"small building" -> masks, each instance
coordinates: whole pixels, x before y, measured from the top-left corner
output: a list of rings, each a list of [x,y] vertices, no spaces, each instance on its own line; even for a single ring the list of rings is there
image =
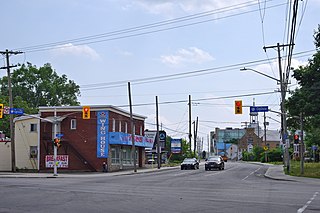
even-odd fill
[[[15,161],[17,170],[39,170],[38,158],[39,148],[39,128],[40,120],[38,119],[39,115],[32,115],[30,116],[22,116],[14,118],[15,129],[14,134],[15,132]]]
[[[11,142],[4,137],[6,136],[1,136],[0,141],[0,171],[10,171],[12,170],[11,147]],[[0,135],[5,135],[1,133],[0,133]]]
[[[58,150],[57,164],[60,171],[103,171],[103,162],[106,162],[108,171],[115,171],[132,168],[134,167],[133,146],[132,141],[130,113],[116,107],[108,105],[91,106],[88,111],[89,115],[89,119],[83,119],[82,106],[52,107],[40,107],[39,112],[42,119],[40,126],[40,171],[46,171],[52,169],[54,160],[53,157],[54,152],[53,143],[53,138],[59,138],[62,145]],[[134,143],[136,160],[136,167],[145,167],[145,148],[152,148],[154,141],[144,137],[144,122],[146,117],[137,114],[133,114]]]

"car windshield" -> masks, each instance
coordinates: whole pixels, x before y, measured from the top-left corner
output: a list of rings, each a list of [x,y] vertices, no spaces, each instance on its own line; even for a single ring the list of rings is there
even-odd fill
[[[196,161],[193,159],[185,159],[183,162],[187,163],[194,162]]]
[[[210,161],[219,161],[221,159],[218,157],[211,157],[207,160]]]

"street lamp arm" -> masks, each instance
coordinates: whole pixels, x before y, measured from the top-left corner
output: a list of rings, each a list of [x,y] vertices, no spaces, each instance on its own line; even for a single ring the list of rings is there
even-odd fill
[[[278,82],[279,84],[280,82],[280,80],[271,76],[268,75],[264,73],[258,71],[251,68],[247,68],[245,67],[241,69],[240,70],[240,71],[244,71],[249,70],[257,73],[269,78],[274,80]]]

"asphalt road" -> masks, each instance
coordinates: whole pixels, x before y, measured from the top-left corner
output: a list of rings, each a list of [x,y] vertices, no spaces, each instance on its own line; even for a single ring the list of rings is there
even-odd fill
[[[0,178],[0,212],[107,212],[113,213],[120,212],[140,213],[145,212],[178,212],[191,213],[198,212],[205,213],[219,212],[228,213],[241,212],[245,213],[252,212],[278,212],[282,213],[301,212],[320,212],[320,185],[307,181],[301,182],[273,180],[263,177],[268,167],[267,165],[227,162],[225,170],[204,171],[204,165],[201,165],[199,170],[182,170],[178,168],[150,173],[142,173],[127,175],[92,176],[64,178]]]

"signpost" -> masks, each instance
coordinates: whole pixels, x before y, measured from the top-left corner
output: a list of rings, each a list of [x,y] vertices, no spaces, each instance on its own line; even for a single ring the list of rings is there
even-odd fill
[[[19,115],[23,115],[24,113],[24,109],[22,108],[10,108],[9,114]]]

